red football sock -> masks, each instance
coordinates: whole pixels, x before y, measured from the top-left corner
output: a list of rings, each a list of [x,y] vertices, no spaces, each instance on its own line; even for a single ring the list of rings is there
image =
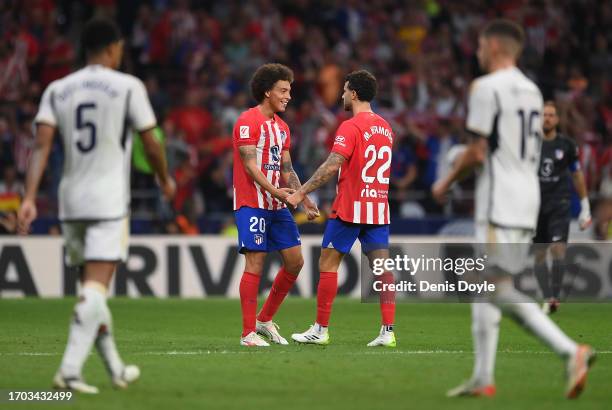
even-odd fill
[[[246,271],[242,275],[239,288],[242,314],[243,324],[243,328],[242,337],[243,337],[254,331],[256,326],[256,318],[257,300],[260,276]]]
[[[270,321],[278,310],[283,301],[297,279],[297,275],[294,275],[288,272],[282,266],[276,276],[269,294],[261,310],[258,315],[257,320],[264,322]]]
[[[382,319],[382,324],[385,326],[389,326],[394,325],[395,317],[395,292],[387,290],[380,292],[380,307]],[[390,284],[394,283],[394,275],[390,272],[384,272],[381,276],[381,280],[383,284]]]
[[[337,293],[338,284],[337,281],[337,272],[321,272],[317,292],[317,317],[316,321],[319,325],[327,327],[329,323],[329,319],[331,314],[332,306],[335,297]]]

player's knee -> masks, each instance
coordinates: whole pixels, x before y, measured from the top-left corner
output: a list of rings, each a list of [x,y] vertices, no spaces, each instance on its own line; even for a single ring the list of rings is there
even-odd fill
[[[292,259],[293,260],[286,261],[284,267],[286,271],[294,275],[298,275],[300,272],[304,264],[304,260],[302,255],[300,253],[300,255]]]
[[[338,269],[344,255],[341,253],[333,249],[323,249],[320,256],[319,261],[319,270],[323,272],[336,272]]]
[[[498,326],[501,320],[501,312],[499,308],[489,303],[477,302],[472,304],[472,332],[485,332]]]
[[[558,259],[563,259],[565,255],[565,251],[566,247],[564,243],[553,243],[555,244],[551,244],[550,248],[553,258]]]
[[[249,272],[260,276],[263,270],[263,264],[254,262],[250,263],[246,262],[244,271]]]
[[[541,264],[546,262],[546,249],[547,248],[543,247],[536,246],[534,254],[536,264]]]
[[[333,266],[333,265],[329,260],[322,257],[321,257],[319,261],[319,271],[324,272],[334,271]]]
[[[265,260],[265,254],[261,255],[258,253],[247,253],[246,256],[245,267],[245,271],[256,274],[260,275],[262,273]]]

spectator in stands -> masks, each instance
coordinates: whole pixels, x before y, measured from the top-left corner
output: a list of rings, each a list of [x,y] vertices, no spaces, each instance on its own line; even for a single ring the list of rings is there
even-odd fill
[[[46,88],[48,84],[57,79],[64,77],[70,73],[75,60],[75,54],[74,49],[71,43],[65,36],[61,34],[56,26],[52,24],[47,27],[45,34],[45,40],[42,44],[42,58],[43,62],[41,68],[41,88]]]
[[[403,2],[398,0],[334,2],[297,1],[213,2],[182,0],[143,2],[136,11],[116,0],[96,0],[78,3],[82,13],[73,13],[74,2],[6,0],[0,3],[0,162],[14,163],[19,175],[28,159],[32,135],[30,125],[43,85],[73,67],[75,33],[86,17],[99,12],[123,22],[126,38],[126,69],[143,79],[166,137],[170,167],[185,179],[184,191],[212,195],[201,188],[204,180],[219,184],[225,172],[220,164],[228,148],[226,138],[236,115],[251,103],[245,93],[252,70],[263,62],[276,61],[288,64],[295,72],[291,105],[284,118],[291,124],[293,166],[302,176],[309,175],[327,154],[329,139],[342,117],[337,104],[344,74],[359,67],[370,68],[381,79],[377,110],[391,121],[396,134],[410,137],[399,144],[394,165],[399,183],[391,186],[402,198],[420,201],[431,214],[443,211],[423,200],[435,175],[445,171],[444,156],[462,131],[444,123],[465,116],[466,87],[478,73],[475,52],[479,30],[491,14],[513,18],[525,27],[528,43],[520,66],[540,84],[545,97],[557,99],[563,132],[577,136],[581,158],[593,200],[606,195],[602,185],[610,157],[601,154],[609,148],[612,131],[612,54],[609,31],[612,26],[612,3],[589,0],[577,2],[496,2],[485,9],[480,1]],[[172,227],[191,233],[200,206],[196,202],[188,219]],[[321,190],[321,209],[334,190]],[[404,153],[406,141],[411,142],[412,154]],[[62,151],[54,148],[51,163]],[[452,207],[469,213],[470,206]],[[417,178],[402,188],[414,173]],[[47,181],[49,192],[55,184]],[[59,33],[57,22],[64,22]]]
[[[21,99],[22,94],[29,80],[29,74],[27,64],[27,44],[14,40],[10,41],[2,40],[0,43],[0,104],[13,104]]]
[[[409,136],[400,137],[395,139],[393,146],[391,169],[390,188],[389,198],[390,208],[393,215],[399,215],[401,210],[401,204],[411,199],[408,194],[413,184],[417,177],[417,161],[413,146],[413,142]]]
[[[4,212],[0,210],[0,235],[12,235],[16,233],[17,223],[17,215],[16,211]]]
[[[15,137],[9,124],[8,118],[3,115],[0,115],[0,163],[5,164],[9,164],[14,162],[13,155],[13,151],[14,141]]]
[[[444,175],[450,167],[447,158],[449,150],[458,142],[456,136],[452,133],[449,119],[443,119],[437,123],[436,131],[426,137],[425,145],[427,156],[427,160],[421,177],[421,181],[424,187],[430,187],[438,179],[440,175]]]
[[[228,152],[225,156],[219,158],[214,161],[209,168],[207,172],[202,173],[200,177],[200,190],[204,200],[204,206],[205,214],[220,214],[225,213],[233,207],[233,197],[231,168],[232,160],[231,153]]]
[[[197,88],[188,88],[185,92],[183,104],[171,110],[168,114],[168,119],[176,128],[184,133],[186,143],[197,148],[208,137],[208,131],[212,122],[212,116],[203,106],[203,91]]]
[[[21,198],[24,193],[24,187],[23,183],[19,180],[16,169],[14,165],[5,165],[3,172],[3,177],[0,183],[0,196],[5,195],[3,196],[9,195]]]

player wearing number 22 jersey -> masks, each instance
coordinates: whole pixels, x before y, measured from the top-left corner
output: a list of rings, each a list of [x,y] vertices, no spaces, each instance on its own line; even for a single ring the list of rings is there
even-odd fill
[[[333,204],[330,218],[358,224],[371,225],[389,225],[390,219],[388,197],[391,154],[391,148],[393,141],[393,136],[390,125],[380,116],[372,112],[361,112],[349,120],[343,122],[337,131],[331,151],[344,157],[346,161],[340,169],[337,196]],[[344,247],[338,243],[339,249],[350,250]]]
[[[337,271],[344,254],[349,252],[355,241],[359,239],[363,251],[371,260],[388,257],[388,250],[390,217],[388,197],[391,157],[394,136],[390,125],[370,109],[370,102],[376,94],[376,80],[372,74],[363,69],[349,74],[346,79],[343,97],[344,108],[353,112],[353,118],[342,123],[336,133],[332,150],[328,159],[298,191],[287,199],[288,204],[297,205],[304,195],[320,186],[339,171],[337,194],[323,238],[320,265],[321,271],[317,294],[317,321],[308,331],[291,336],[295,341],[303,343],[324,344],[329,343],[328,325],[333,301],[337,291]],[[393,327],[395,308],[393,292],[381,292],[382,329],[378,337],[367,346],[395,346]],[[391,272],[385,272],[380,279],[383,283],[392,282],[393,278]]]

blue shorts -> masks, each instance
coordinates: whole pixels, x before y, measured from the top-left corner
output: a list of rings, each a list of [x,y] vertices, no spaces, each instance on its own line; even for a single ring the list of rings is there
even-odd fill
[[[278,210],[269,210],[244,206],[234,212],[238,233],[238,244],[240,254],[249,251],[270,252],[277,251],[301,245],[301,240],[297,226],[289,210],[285,208]]]
[[[389,241],[389,225],[382,225],[360,224],[348,223],[337,218],[335,219],[328,219],[323,238],[322,248],[332,248],[344,254],[348,253],[352,247],[357,238],[361,242],[363,253],[367,253],[373,250],[382,249],[388,249]]]

